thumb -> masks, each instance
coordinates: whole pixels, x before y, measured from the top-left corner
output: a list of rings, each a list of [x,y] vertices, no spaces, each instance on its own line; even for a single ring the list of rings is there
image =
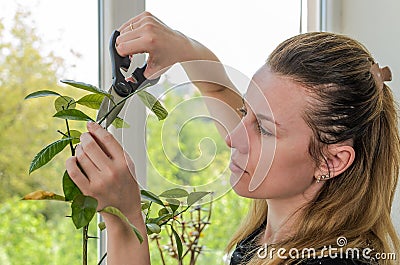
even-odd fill
[[[147,65],[145,70],[143,74],[148,79],[154,79],[161,75],[160,74],[156,75],[158,71],[157,65],[155,61],[153,56],[150,53],[148,59],[146,63]]]

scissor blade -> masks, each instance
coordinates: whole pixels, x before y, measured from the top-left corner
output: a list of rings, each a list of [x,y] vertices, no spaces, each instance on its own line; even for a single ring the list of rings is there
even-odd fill
[[[108,128],[116,118],[117,118],[125,103],[125,102],[121,103],[119,102],[125,98],[120,96],[114,91],[112,87],[109,91],[109,93],[113,96],[114,102],[112,101],[107,97],[104,98],[101,104],[97,115],[96,120],[98,122],[103,119],[106,114],[108,116],[105,119],[106,124],[105,128]],[[104,122],[103,120],[102,125]]]
[[[115,107],[112,111],[108,116],[106,119],[106,127],[107,129],[118,116],[122,109],[124,105],[124,103],[121,104]]]

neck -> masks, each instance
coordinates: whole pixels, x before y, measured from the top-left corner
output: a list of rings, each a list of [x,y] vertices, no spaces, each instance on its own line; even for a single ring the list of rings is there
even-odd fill
[[[268,209],[267,219],[267,223],[264,235],[261,239],[263,243],[268,243],[270,244],[279,242],[286,239],[296,233],[294,229],[294,225],[300,221],[299,219],[303,211],[303,207],[313,199],[316,194],[318,189],[313,188],[311,194],[307,192],[307,194],[312,196],[305,196],[305,194],[299,194],[295,196],[287,198],[281,198],[267,199]]]
[[[263,239],[263,243],[276,243],[292,235],[293,233],[293,226],[296,220],[301,212],[301,207],[297,204],[292,204],[290,200],[284,200],[268,199],[267,202],[268,206],[267,223]]]

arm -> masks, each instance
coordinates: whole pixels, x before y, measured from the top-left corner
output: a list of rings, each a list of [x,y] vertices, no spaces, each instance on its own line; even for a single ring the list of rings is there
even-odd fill
[[[149,252],[146,229],[141,213],[139,187],[135,175],[134,165],[131,159],[123,150],[121,146],[113,136],[96,123],[88,123],[87,127],[89,132],[81,135],[81,143],[76,149],[76,156],[71,157],[67,160],[66,165],[67,170],[71,178],[81,190],[86,195],[92,196],[98,200],[98,211],[110,205],[117,208],[128,217],[129,221],[139,229],[144,239],[142,245],[128,225],[118,217],[106,213],[102,213],[106,224],[108,234],[107,239],[108,264],[113,265],[131,265],[138,264],[143,265],[150,264]],[[80,165],[85,174],[79,169],[78,164]]]
[[[191,80],[195,83],[197,87],[204,97],[210,113],[221,126],[217,126],[221,135],[225,137],[228,131],[232,130],[240,121],[240,116],[236,110],[242,106],[242,97],[231,82],[217,56],[206,47],[200,43],[188,37],[177,31],[171,29],[148,12],[144,12],[128,21],[119,28],[121,34],[117,40],[117,51],[121,56],[125,56],[144,52],[149,53],[145,75],[147,77],[158,76],[174,64],[180,62]]]

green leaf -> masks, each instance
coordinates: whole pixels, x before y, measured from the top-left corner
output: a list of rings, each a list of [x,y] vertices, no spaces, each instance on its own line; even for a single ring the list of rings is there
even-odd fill
[[[149,234],[149,235],[153,233],[159,234],[161,232],[161,228],[158,224],[154,223],[146,223],[147,234]]]
[[[39,90],[41,91],[36,91],[32,93],[31,93],[24,98],[25,100],[28,99],[41,97],[50,96],[62,96],[58,93],[53,91],[47,90]]]
[[[50,144],[43,149],[37,154],[36,155],[30,165],[29,172],[29,174],[38,169],[49,162],[52,158],[64,149],[69,143],[72,138],[64,138],[66,139],[61,139],[54,142]]]
[[[74,87],[91,92],[97,94],[101,94],[106,96],[110,98],[112,98],[112,95],[105,91],[98,88],[97,87],[90,84],[85,83],[72,80],[60,80],[62,83],[67,84]]]
[[[54,104],[56,111],[59,111],[69,109],[75,109],[76,105],[75,101],[73,98],[66,96],[60,96],[55,100]]]
[[[141,210],[144,210],[149,208],[150,206],[150,202],[146,201],[147,202],[142,202],[141,205]]]
[[[94,109],[99,109],[101,104],[103,100],[105,95],[101,94],[90,94],[84,96],[77,101],[75,102],[77,103],[84,106]]]
[[[178,188],[174,188],[163,192],[159,195],[160,197],[171,198],[178,198],[187,197],[189,195],[187,191],[183,189]]]
[[[76,144],[80,142],[80,137],[82,133],[80,131],[74,130],[70,130],[70,135],[72,139],[72,144]],[[61,138],[64,139],[68,137],[64,136]],[[68,132],[63,133],[66,135],[68,135]]]
[[[98,225],[98,229],[99,227],[100,231],[104,231],[102,230],[106,229],[106,225],[105,222],[99,222]]]
[[[53,117],[64,119],[74,120],[89,121],[95,121],[81,111],[76,109],[68,109],[66,110],[62,110],[53,115]]]
[[[82,193],[78,187],[72,180],[69,175],[67,171],[65,171],[63,177],[63,190],[66,202],[67,201],[71,201],[78,195],[82,195]]]
[[[63,196],[47,191],[39,190],[34,192],[33,192],[26,195],[21,199],[24,200],[52,200],[61,201],[65,201],[65,199]]]
[[[112,214],[119,217],[122,220],[129,224],[132,229],[140,242],[141,243],[143,242],[143,238],[140,232],[128,219],[120,210],[114,207],[110,206],[108,206],[101,210],[100,211],[100,212],[104,212]]]
[[[156,218],[153,218],[149,219],[149,223],[155,223],[160,224],[161,221],[166,221],[164,220],[169,219],[173,217],[173,214],[169,213],[167,214],[165,214]]]
[[[156,115],[159,120],[163,120],[168,116],[168,112],[156,98],[151,94],[146,91],[142,90],[137,93],[137,94],[145,105]]]
[[[178,234],[175,230],[171,224],[171,229],[174,235],[175,239],[178,252],[178,257],[180,261],[182,258],[183,247],[182,244],[181,240]]]
[[[177,209],[178,209],[180,205],[180,201],[176,199],[169,198],[165,200],[169,203],[169,206],[174,213]]]
[[[72,211],[72,219],[74,224],[77,229],[79,229],[89,224],[90,222],[93,218],[96,212],[96,210],[98,203],[96,199],[92,197],[80,194],[75,197],[71,205]]]
[[[113,126],[118,129],[119,128],[129,128],[130,126],[129,124],[125,122],[122,118],[118,117],[112,122],[112,124]]]
[[[158,216],[162,216],[170,213],[167,208],[161,208],[158,212]]]
[[[158,204],[162,206],[165,206],[158,196],[151,192],[146,190],[141,190],[141,196],[143,199],[151,201]]]
[[[188,195],[187,202],[188,206],[190,206],[202,199],[203,197],[211,193],[209,192],[193,192]]]

